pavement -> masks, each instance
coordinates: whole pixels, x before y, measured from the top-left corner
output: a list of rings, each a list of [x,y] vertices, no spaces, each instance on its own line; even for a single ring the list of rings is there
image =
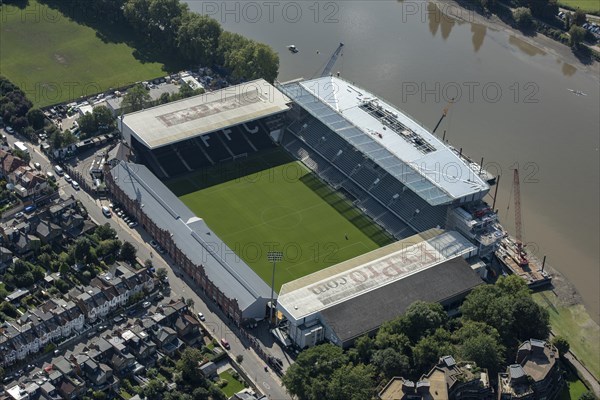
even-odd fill
[[[207,319],[204,323],[207,331],[217,338],[225,338],[230,344],[231,348],[227,351],[234,361],[239,354],[243,356],[241,367],[262,393],[272,400],[286,400],[291,398],[284,389],[278,376],[268,368],[265,372],[265,363],[250,346],[248,340],[238,337],[239,330],[220,310],[213,302],[204,297],[201,291],[167,255],[162,256],[148,244],[153,239],[139,226],[131,230],[122,219],[114,215],[108,219],[101,213],[101,206],[110,204],[110,200],[97,200],[83,190],[76,190],[62,178],[57,176],[60,194],[67,197],[73,195],[86,208],[91,219],[100,224],[109,223],[117,233],[120,240],[130,242],[136,247],[138,258],[143,261],[150,259],[155,268],[166,268],[171,289],[170,296],[175,297],[191,298],[194,302],[192,309],[193,313],[202,312]],[[37,146],[27,142],[31,157],[31,163],[40,162],[43,171],[53,171],[53,165]],[[268,353],[285,360],[286,368],[289,364],[289,356],[285,356],[283,350],[274,342],[266,338]],[[11,145],[20,139],[7,134],[8,141]]]

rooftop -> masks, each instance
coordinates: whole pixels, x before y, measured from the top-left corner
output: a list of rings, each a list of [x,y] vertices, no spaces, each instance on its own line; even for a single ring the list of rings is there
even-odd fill
[[[281,85],[283,92],[339,135],[369,157],[397,179],[417,193],[432,205],[445,204],[470,195],[477,195],[481,198],[489,190],[489,186],[459,155],[407,114],[369,92],[338,77],[329,76],[301,82],[295,81]]]
[[[475,247],[457,232],[446,232],[436,229],[432,229],[335,265],[283,285],[279,294],[278,303],[292,317],[296,320],[345,302],[349,300],[378,290],[383,287],[410,277],[420,272],[441,264],[455,257],[466,255],[474,251]]]
[[[288,110],[290,99],[284,95],[263,79],[260,79],[213,92],[210,92],[125,115],[122,121],[122,131],[126,127],[130,129],[135,137],[148,148],[152,149],[171,144],[225,128],[229,126],[258,119]]]
[[[254,304],[257,299],[261,298],[266,299],[270,298],[270,288],[255,272],[227,247],[217,235],[211,231],[203,220],[195,215],[154,175],[145,166],[121,161],[111,170],[111,174],[116,184],[132,199],[137,200],[145,213],[150,216],[158,227],[171,233],[173,240],[184,254],[196,265],[202,265],[207,276],[220,290],[224,295],[231,299],[237,299],[240,310],[244,311],[248,307]]]

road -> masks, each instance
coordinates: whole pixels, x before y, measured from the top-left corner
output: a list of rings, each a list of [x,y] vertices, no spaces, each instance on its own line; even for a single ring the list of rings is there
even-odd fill
[[[108,205],[108,200],[97,200],[82,190],[77,190],[58,176],[59,194],[68,196],[74,195],[88,211],[90,217],[99,224],[109,223],[115,229],[120,240],[131,242],[137,249],[137,257],[143,261],[150,259],[156,268],[166,268],[171,288],[170,296],[190,298],[194,301],[193,313],[201,312],[206,316],[205,327],[217,338],[224,338],[229,342],[231,347],[229,351],[231,357],[234,361],[237,355],[243,355],[241,366],[258,388],[272,400],[286,400],[291,398],[285,391],[278,376],[269,370],[265,371],[265,364],[253,350],[242,342],[234,332],[235,328],[218,308],[211,303],[207,304],[206,299],[199,296],[200,291],[195,291],[196,285],[189,280],[189,284],[184,280],[186,276],[180,268],[174,264],[168,256],[163,257],[148,244],[153,239],[139,226],[131,230],[122,219],[113,214],[112,218],[106,218],[101,211],[101,205]],[[27,142],[31,156],[31,163],[40,162],[43,171],[50,171],[54,169],[47,157],[40,151],[39,147]],[[7,134],[8,141],[11,145],[19,139]]]

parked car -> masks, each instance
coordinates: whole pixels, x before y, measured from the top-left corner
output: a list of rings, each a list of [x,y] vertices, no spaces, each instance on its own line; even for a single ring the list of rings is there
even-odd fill
[[[35,162],[34,164],[34,168],[38,170],[41,170],[41,164],[39,162]]]
[[[110,218],[112,213],[111,213],[110,209],[106,206],[103,206],[102,209],[102,213],[103,213],[105,217]]]
[[[165,298],[163,294],[162,293],[158,293],[160,294],[156,295],[155,299],[156,301],[160,301],[164,299]]]
[[[149,308],[151,305],[152,304],[148,301],[146,301],[141,305],[145,308]]]
[[[14,215],[15,217],[15,218],[19,219],[23,217],[24,215],[24,213],[22,212],[18,212]]]
[[[14,133],[14,129],[12,127],[8,126],[6,126],[5,129],[6,132],[10,134]]]
[[[221,344],[224,348],[229,350],[230,349],[230,345],[226,339],[225,338],[221,338]]]
[[[76,190],[80,190],[80,184],[79,186],[78,182],[74,181],[72,181],[72,183],[71,183],[73,188]]]
[[[71,178],[68,174],[64,174],[64,180],[67,182],[71,182],[72,179]]]
[[[205,317],[202,312],[198,312],[198,314],[197,314],[200,321],[205,321]]]
[[[151,240],[150,243],[150,244],[152,248],[156,248],[158,245],[156,241],[155,240]]]
[[[129,228],[135,228],[138,224],[138,223],[134,221],[132,222],[131,222],[128,224]]]

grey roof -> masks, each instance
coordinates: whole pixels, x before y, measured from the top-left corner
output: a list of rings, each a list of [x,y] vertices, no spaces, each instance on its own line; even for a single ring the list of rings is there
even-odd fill
[[[482,198],[489,190],[487,183],[451,149],[409,116],[365,90],[336,77],[324,77],[302,82],[294,81],[278,86],[284,93],[327,127],[379,165],[386,171],[432,205],[449,204],[455,200],[473,195]],[[390,123],[385,123],[372,112],[363,109],[362,105],[371,101],[388,113],[388,121],[398,125],[397,133]],[[410,140],[416,136],[417,141]]]
[[[517,379],[521,378],[526,375],[525,374],[523,367],[519,364],[514,364],[509,366],[509,374],[511,379]]]
[[[173,240],[183,253],[197,266],[202,265],[208,278],[214,283],[225,296],[231,299],[237,299],[239,308],[243,311],[252,305],[260,298],[265,299],[270,298],[270,287],[208,227],[204,221],[196,216],[149,170],[145,166],[121,161],[110,172],[115,182],[124,192],[128,197],[139,202],[144,213],[150,217],[158,227],[171,233]]]
[[[429,302],[440,302],[461,294],[465,294],[483,282],[462,257],[455,258],[419,272],[388,285],[348,300],[320,312],[329,327],[333,328],[337,337],[344,342],[376,329],[384,322],[403,314],[412,303],[418,300]]]

